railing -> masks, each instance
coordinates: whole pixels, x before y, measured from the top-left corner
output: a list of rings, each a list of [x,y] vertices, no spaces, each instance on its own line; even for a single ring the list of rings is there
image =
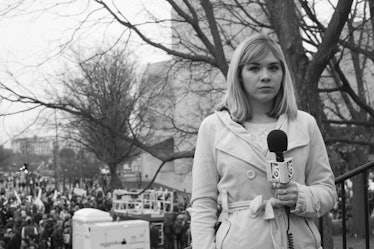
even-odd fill
[[[364,198],[365,226],[365,241],[366,249],[370,249],[370,234],[369,227],[368,192],[368,185],[367,187],[368,179],[367,172],[370,168],[374,167],[374,161],[371,161],[340,176],[335,179],[335,184],[341,186],[342,218],[342,231],[343,249],[347,249],[347,245],[346,230],[347,232],[346,223],[346,208],[345,203],[346,199],[345,188],[345,181],[359,174],[363,174],[365,182],[364,195],[367,198]],[[323,217],[320,220],[320,231],[323,235]]]

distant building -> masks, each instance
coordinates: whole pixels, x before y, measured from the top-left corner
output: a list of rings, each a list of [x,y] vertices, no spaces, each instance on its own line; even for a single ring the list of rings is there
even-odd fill
[[[185,68],[184,65],[176,66],[176,60],[171,60],[148,64],[145,70],[143,77],[142,85],[152,89],[147,93],[151,96],[145,96],[148,102],[147,109],[147,115],[144,119],[149,125],[150,130],[145,132],[152,133],[146,143],[151,144],[162,154],[167,155],[183,151],[192,151],[195,147],[197,131],[203,118],[210,114],[221,97],[221,92],[213,89],[223,88],[225,83],[224,77],[217,69],[209,68],[209,70],[203,66],[191,72],[189,67]],[[122,171],[122,176],[123,182],[128,183],[136,180],[138,183],[151,181],[157,172],[158,174],[154,181],[155,184],[163,184],[164,186],[184,192],[190,193],[192,189],[192,170],[193,158],[181,158],[168,162],[159,169],[161,165],[161,161],[148,153],[142,153],[134,163],[127,165]],[[177,130],[185,132],[176,132]]]
[[[55,147],[55,138],[53,137],[41,137],[33,136],[35,137],[27,138],[20,138],[12,139],[11,142],[11,150],[16,153],[24,153],[38,155],[52,155],[54,147]]]
[[[53,155],[56,144],[56,136],[45,136],[41,137],[35,136],[33,137],[25,137],[13,139],[11,141],[11,146],[10,148],[13,152],[18,153],[38,155],[45,156],[49,156]],[[77,151],[78,147],[74,142],[70,141],[59,141],[58,147],[60,151],[63,148],[71,148]]]

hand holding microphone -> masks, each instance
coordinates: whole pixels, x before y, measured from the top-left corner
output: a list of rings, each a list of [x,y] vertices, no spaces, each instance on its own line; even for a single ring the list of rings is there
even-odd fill
[[[272,181],[272,186],[275,190],[276,197],[281,205],[287,206],[292,208],[295,207],[298,196],[297,184],[293,180],[293,171],[292,158],[284,158],[283,152],[287,150],[288,144],[288,139],[286,133],[281,130],[273,130],[268,134],[267,139],[268,146],[270,152],[274,152],[276,156],[276,160],[268,161],[267,167],[267,171],[268,181]]]
[[[298,190],[297,185],[294,181],[290,181],[286,184],[282,183],[273,183],[272,186],[275,190],[276,197],[279,201],[279,204],[293,208],[297,205],[296,204],[298,196]]]

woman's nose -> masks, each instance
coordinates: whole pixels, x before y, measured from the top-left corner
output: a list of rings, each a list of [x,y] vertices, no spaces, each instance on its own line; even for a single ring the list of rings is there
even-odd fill
[[[269,73],[267,69],[263,69],[261,73],[261,81],[265,81],[266,82],[270,81],[270,78]]]

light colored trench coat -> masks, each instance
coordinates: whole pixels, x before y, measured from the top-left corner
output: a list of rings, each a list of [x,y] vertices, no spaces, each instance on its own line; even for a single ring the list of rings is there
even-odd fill
[[[252,145],[252,138],[245,128],[231,119],[228,111],[219,111],[207,117],[202,123],[199,130],[194,160],[193,169],[191,221],[192,243],[193,249],[271,249],[288,248],[287,243],[286,231],[288,222],[285,209],[276,205],[275,193],[271,186],[271,182],[267,181],[266,168],[267,161],[275,158],[274,153],[268,151],[265,155]],[[294,179],[298,184],[298,197],[296,207],[291,211],[289,228],[294,240],[294,248],[321,248],[321,238],[314,220],[329,211],[337,200],[334,178],[329,162],[324,142],[315,120],[311,115],[298,110],[297,120],[289,121],[285,115],[280,115],[275,128],[285,131],[288,137],[288,149],[284,154],[284,158],[293,157]],[[218,218],[221,223],[217,233],[214,230],[214,225],[217,221],[217,205],[222,205],[223,210]]]

